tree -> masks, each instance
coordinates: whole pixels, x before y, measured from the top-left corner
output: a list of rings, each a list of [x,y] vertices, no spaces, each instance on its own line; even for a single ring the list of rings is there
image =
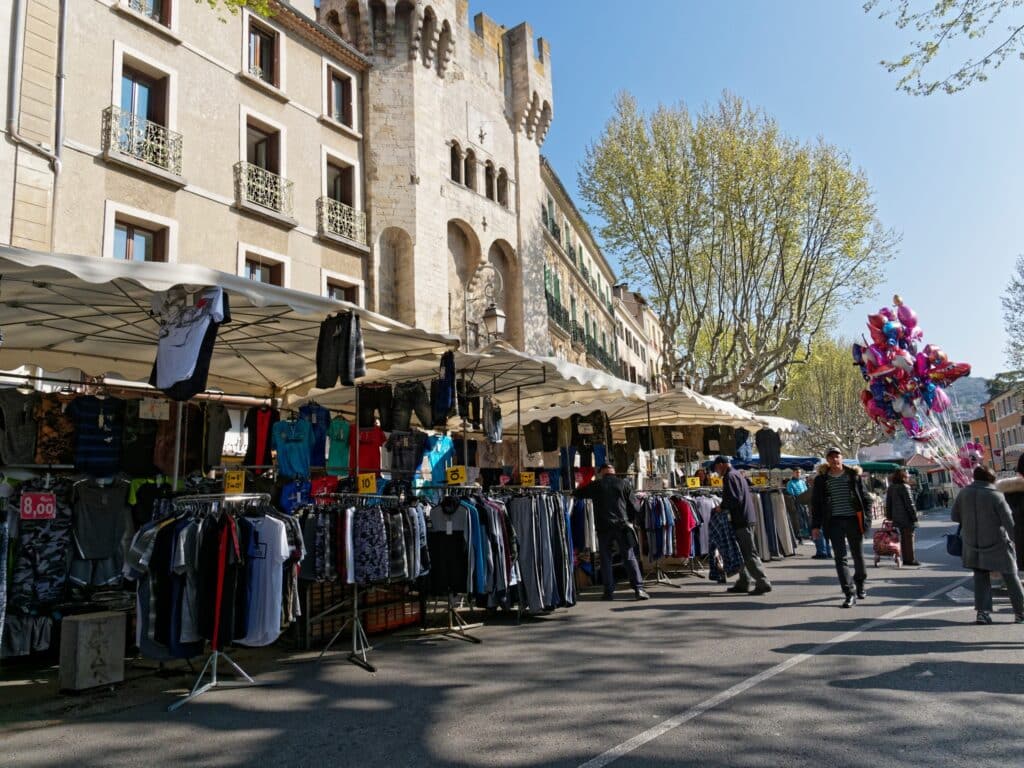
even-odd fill
[[[232,15],[236,15],[242,8],[247,8],[258,14],[265,16],[273,15],[272,0],[193,0],[198,4],[206,4],[213,10],[217,11],[220,15],[221,21],[226,21],[224,16],[219,12],[224,11]]]
[[[914,10],[912,0],[867,0],[863,8],[868,13],[880,8],[879,18],[895,17],[895,25],[901,29],[912,27],[925,37],[912,42],[910,51],[897,60],[880,62],[890,72],[902,72],[897,88],[913,95],[929,95],[939,90],[951,94],[988,79],[989,71],[997,69],[1010,57],[1024,58],[1024,17],[1019,12],[1024,0],[931,0],[923,10]],[[923,72],[942,51],[958,43],[967,45],[980,42],[979,55],[966,58],[954,72],[940,79],[926,79]],[[983,41],[1002,15],[1017,15],[994,45]]]
[[[1007,335],[1007,344],[1006,351],[1009,365],[1016,369],[1024,369],[1024,256],[1018,256],[1013,274],[1005,292],[1001,299],[1003,310],[1004,327]]]
[[[826,337],[817,340],[806,363],[795,368],[781,410],[782,415],[798,420],[808,429],[794,439],[796,449],[807,455],[824,456],[830,446],[839,446],[846,456],[855,457],[861,447],[878,443],[884,438],[884,434],[866,415],[860,399],[860,393],[866,384],[851,357],[851,342]]]
[[[695,389],[764,410],[776,409],[793,363],[809,356],[811,340],[843,309],[870,297],[899,238],[880,226],[867,180],[840,150],[822,141],[807,145],[783,135],[775,122],[740,99],[725,93],[719,103],[692,118],[684,105],[657,108],[651,115],[641,114],[633,97],[623,93],[597,142],[589,146],[579,174],[579,187],[590,212],[601,219],[598,231],[606,246],[619,256],[622,273],[648,295],[659,314],[665,338],[664,374],[670,382],[678,371]]]

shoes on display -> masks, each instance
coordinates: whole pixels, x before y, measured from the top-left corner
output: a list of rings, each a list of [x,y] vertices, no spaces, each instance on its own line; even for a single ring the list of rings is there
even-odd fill
[[[650,599],[650,595],[644,589],[640,588],[635,590],[635,599],[639,601],[648,600]]]
[[[754,595],[761,595],[769,593],[772,591],[772,584],[765,582],[757,585],[751,594]]]
[[[978,611],[976,617],[975,623],[981,625],[988,625],[993,623],[990,614],[986,612],[982,611]]]
[[[840,607],[846,609],[851,608],[856,605],[857,599],[854,594],[849,594],[845,597],[844,601]]]

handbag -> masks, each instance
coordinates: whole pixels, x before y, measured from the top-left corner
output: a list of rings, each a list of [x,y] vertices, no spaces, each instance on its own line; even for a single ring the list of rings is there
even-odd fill
[[[962,557],[963,547],[963,543],[961,533],[961,525],[958,525],[955,531],[950,531],[945,534],[946,538],[946,549],[948,554],[954,557]]]

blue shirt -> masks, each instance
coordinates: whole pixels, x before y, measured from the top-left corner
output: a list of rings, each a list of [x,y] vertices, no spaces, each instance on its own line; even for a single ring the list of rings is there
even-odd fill
[[[787,493],[792,496],[796,497],[807,491],[808,487],[806,483],[803,479],[794,479],[789,480],[786,486]]]
[[[431,470],[431,483],[444,483],[446,478],[445,471],[451,464],[454,453],[454,445],[451,437],[444,435],[436,435],[430,437],[427,442],[428,446],[427,457]]]
[[[124,400],[109,397],[102,399],[91,395],[75,399],[66,409],[66,413],[73,420],[75,427],[75,447],[74,456],[76,469],[96,475],[107,475],[116,472],[119,468],[123,428]]]
[[[292,478],[308,478],[310,473],[310,448],[314,440],[312,425],[307,421],[300,419],[295,421],[286,420],[275,423],[272,428],[272,444],[277,453],[277,462],[282,476]]]
[[[310,465],[317,467],[324,466],[326,451],[326,444],[331,417],[328,409],[316,403],[308,403],[299,408],[300,418],[310,423],[313,431],[313,441],[310,447]]]

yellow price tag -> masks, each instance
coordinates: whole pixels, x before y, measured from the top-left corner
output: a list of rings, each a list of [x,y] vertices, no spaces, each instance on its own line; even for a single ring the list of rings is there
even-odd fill
[[[458,485],[465,484],[467,480],[467,471],[465,465],[457,465],[451,467],[446,470],[446,480],[448,485]]]
[[[752,483],[754,486],[761,487],[767,486],[767,479],[759,476],[752,477]]]
[[[244,470],[230,470],[225,472],[224,479],[224,492],[227,494],[239,494],[244,492],[245,480],[245,474]]]
[[[359,494],[372,494],[376,493],[377,478],[375,473],[362,473],[357,476],[357,489]]]
[[[523,486],[530,487],[535,486],[536,482],[535,473],[528,471],[524,471],[520,473],[520,484]]]
[[[716,476],[712,476],[710,479],[710,483],[711,487],[715,488],[719,488],[723,487],[723,478]]]
[[[686,488],[699,488],[701,484],[700,477],[686,477]]]

